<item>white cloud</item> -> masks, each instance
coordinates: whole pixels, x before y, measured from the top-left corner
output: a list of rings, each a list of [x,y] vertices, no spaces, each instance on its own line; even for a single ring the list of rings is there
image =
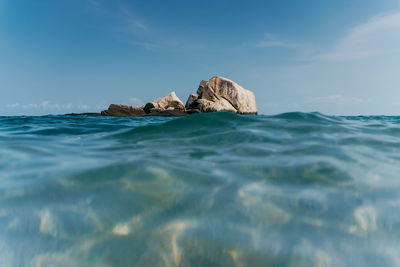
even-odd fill
[[[23,108],[26,109],[33,109],[38,108],[38,105],[36,104],[27,104],[23,105]]]
[[[332,50],[324,54],[319,55],[314,58],[318,60],[339,61],[350,60],[369,57],[377,55],[389,54],[391,53],[400,51],[400,12],[396,13],[378,16],[371,19],[367,22],[353,28],[334,46]]]
[[[256,44],[256,47],[265,48],[277,47],[286,48],[298,48],[299,46],[298,44],[292,43],[287,41],[281,40],[275,37],[271,34],[269,33],[265,33],[267,34],[264,34],[265,39]]]
[[[19,104],[21,103],[17,102],[14,104],[7,104],[6,107],[9,108],[17,108],[21,105]]]
[[[43,100],[39,106],[38,104],[38,108],[40,106],[41,108],[46,109],[60,109],[61,106],[60,105],[56,103],[52,103],[51,101],[44,100],[44,102]],[[36,104],[31,104],[34,105]]]
[[[47,109],[60,109],[61,107],[61,105],[60,104],[52,103],[52,102],[47,100],[43,100],[40,104],[29,104],[22,106],[26,109],[38,108]]]
[[[25,104],[21,105],[21,104],[17,102],[16,104],[8,105],[5,106],[9,108],[14,108],[21,107],[24,109],[35,109],[39,108],[46,109],[72,109],[74,106],[70,103],[64,105],[56,104],[58,103],[53,103],[50,101],[43,101],[39,104],[33,103]]]
[[[44,108],[45,108],[49,107],[50,103],[50,101],[42,101],[41,103],[41,107]]]
[[[66,110],[64,111],[76,109],[77,111],[81,110],[82,111],[86,111],[90,109],[90,106],[85,104],[80,103],[82,104],[75,105],[71,103],[64,104],[52,103],[51,101],[45,100],[37,104],[38,103],[21,104],[18,102],[14,103],[16,104],[11,104],[5,105],[5,107],[11,109],[15,109],[36,110],[57,110],[57,112],[64,110]],[[136,100],[139,101],[139,99]]]
[[[85,104],[79,104],[77,107],[78,110],[88,110],[89,108],[89,106]]]
[[[132,97],[134,98],[130,98],[129,101],[132,105],[137,106],[142,106],[144,104],[143,100],[140,99],[140,98]]]

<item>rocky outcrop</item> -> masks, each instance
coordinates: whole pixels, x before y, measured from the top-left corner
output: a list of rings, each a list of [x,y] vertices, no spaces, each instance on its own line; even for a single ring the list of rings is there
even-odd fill
[[[185,107],[181,100],[176,96],[175,92],[171,92],[171,93],[153,101],[146,104],[143,109],[148,114],[154,112],[160,112],[168,110],[178,110],[185,111]]]
[[[254,93],[245,89],[236,83],[226,78],[216,76],[207,81],[202,81],[197,91],[198,97],[194,96],[189,98],[186,104],[187,111],[188,113],[203,112],[208,112],[227,111],[242,114],[257,114],[257,107]]]
[[[253,93],[234,82],[226,78],[214,76],[208,81],[201,81],[196,94],[191,94],[188,99],[185,106],[174,92],[152,101],[141,107],[135,107],[124,105],[111,104],[108,109],[101,112],[101,115],[107,116],[126,117],[130,116],[134,117],[155,116],[182,116],[193,113],[226,111],[241,114],[257,114],[257,107],[255,97]]]
[[[125,117],[141,117],[146,115],[146,114],[142,107],[134,107],[126,105],[112,104],[111,104],[108,109],[101,112],[101,115],[106,116]]]
[[[185,107],[181,100],[176,96],[175,92],[171,92],[171,93],[163,97],[148,103],[144,106],[140,107],[135,107],[124,105],[111,104],[108,109],[101,112],[101,115],[105,116],[126,117],[133,117],[156,116],[183,116],[187,114],[185,111]]]

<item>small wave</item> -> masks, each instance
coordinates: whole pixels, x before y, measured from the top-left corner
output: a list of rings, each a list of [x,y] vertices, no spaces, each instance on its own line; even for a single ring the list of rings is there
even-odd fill
[[[337,122],[341,120],[340,117],[330,116],[317,112],[308,113],[300,112],[291,112],[287,113],[284,113],[272,116],[270,117],[275,118],[290,120],[296,121],[317,122],[321,123],[324,122]]]
[[[7,259],[6,266],[53,265],[64,263],[71,266],[100,265],[190,265],[196,263],[217,266],[319,265],[358,266],[395,266],[399,259],[400,220],[397,215],[400,201],[400,156],[400,117],[351,117],[329,116],[319,113],[292,112],[270,116],[239,115],[225,112],[219,112],[175,118],[155,117],[133,118],[50,116],[36,117],[0,117],[0,247],[0,259]]]

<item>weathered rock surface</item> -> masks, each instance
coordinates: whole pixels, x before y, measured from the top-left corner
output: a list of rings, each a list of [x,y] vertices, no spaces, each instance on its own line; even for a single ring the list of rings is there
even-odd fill
[[[148,103],[144,106],[140,107],[134,107],[127,105],[123,105],[111,104],[108,109],[101,112],[101,115],[105,116],[126,117],[133,117],[156,116],[182,116],[187,115],[184,104],[181,101],[176,95],[175,92],[171,92],[171,93],[163,97]]]
[[[101,115],[107,116],[124,117],[141,117],[146,115],[146,113],[143,109],[142,107],[134,107],[127,105],[111,104],[108,109],[101,112]]]
[[[226,111],[236,113],[236,109],[233,108],[228,102],[220,101],[216,102],[205,99],[198,99],[192,103],[187,111],[189,113],[194,113],[211,112]]]
[[[175,92],[171,92],[171,93],[146,104],[143,109],[147,114],[153,112],[160,112],[168,110],[178,110],[185,111],[185,106],[180,99],[176,96]]]
[[[236,83],[226,78],[216,76],[207,81],[202,81],[197,91],[198,98],[190,103],[187,103],[187,109],[188,113],[199,112],[205,112],[228,111],[243,114],[257,114],[257,107],[254,93],[242,87]]]
[[[192,113],[211,112],[226,111],[241,114],[257,114],[257,107],[255,97],[253,93],[234,82],[226,78],[214,76],[208,81],[201,81],[196,94],[191,94],[188,99],[185,106],[174,92],[152,101],[141,107],[135,107],[124,105],[111,104],[108,109],[101,112],[101,115],[106,116],[126,117],[131,116],[135,117],[152,116],[183,116]]]
[[[194,94],[190,94],[185,106],[186,109],[190,109],[189,108],[194,101],[198,99],[198,96]]]

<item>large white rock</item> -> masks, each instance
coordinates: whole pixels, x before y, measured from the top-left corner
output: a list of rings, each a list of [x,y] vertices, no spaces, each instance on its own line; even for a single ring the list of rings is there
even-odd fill
[[[257,114],[257,107],[254,93],[242,87],[236,83],[226,78],[214,76],[208,81],[202,81],[197,91],[198,99],[193,101],[188,108],[190,112],[205,112],[228,111],[243,114]]]

